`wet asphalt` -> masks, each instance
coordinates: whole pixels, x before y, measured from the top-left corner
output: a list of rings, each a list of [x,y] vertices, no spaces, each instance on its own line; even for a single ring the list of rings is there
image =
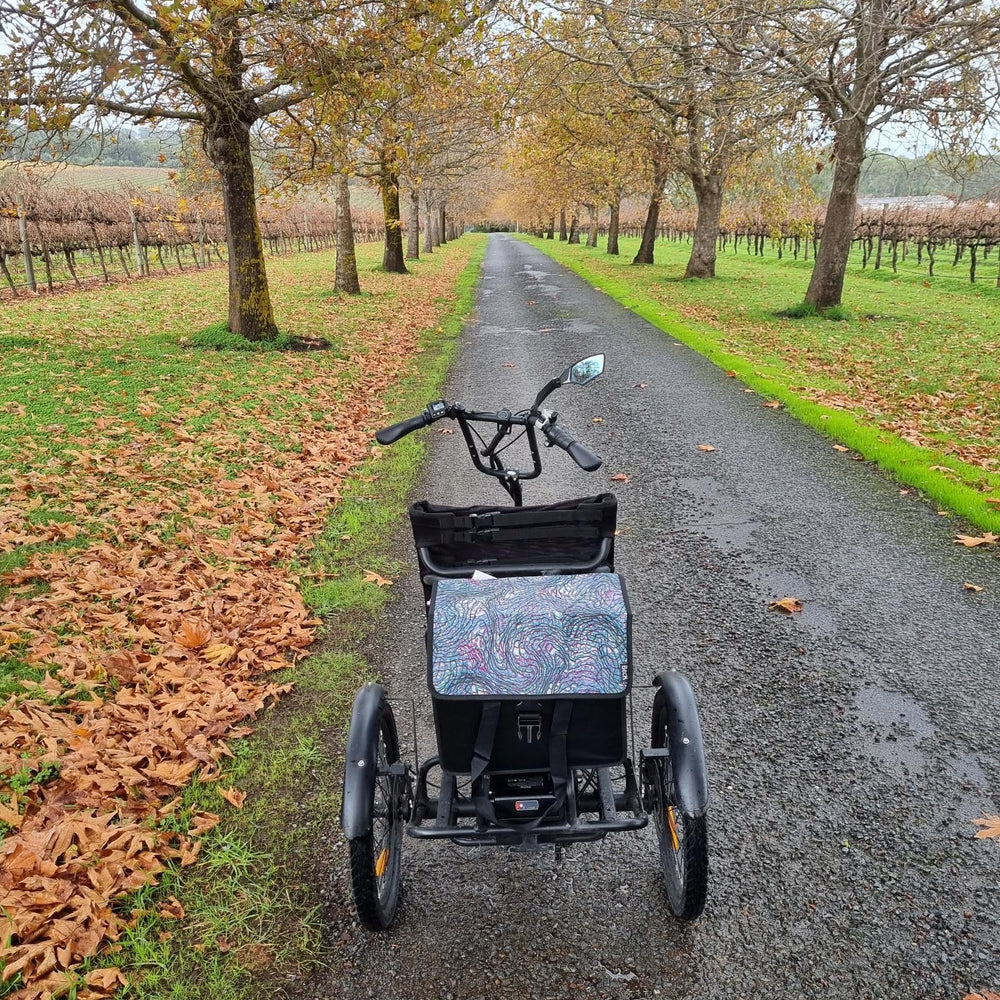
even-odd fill
[[[1000,989],[1000,842],[974,839],[973,817],[1000,810],[1000,558],[951,544],[962,525],[784,413],[763,407],[762,398],[532,248],[507,235],[491,235],[476,310],[447,387],[448,398],[479,408],[526,407],[539,386],[573,360],[598,352],[607,353],[606,375],[588,387],[565,387],[549,400],[563,424],[606,459],[603,470],[583,474],[562,451],[546,451],[543,478],[525,485],[526,504],[615,490],[620,502],[616,568],[627,578],[634,617],[635,719],[640,743],[648,730],[652,675],[667,667],[687,672],[699,701],[711,784],[709,902],[699,921],[681,926],[668,912],[652,829],[568,848],[564,856],[405,841],[403,901],[395,928],[383,936],[362,931],[352,915],[342,843],[327,886],[330,965],[295,995],[304,998],[570,998],[856,998],[962,998],[969,990]],[[395,697],[415,696],[421,756],[434,752],[423,653],[423,608],[416,572],[409,573],[369,653]],[[438,425],[427,433],[432,446],[419,496],[450,503],[492,502],[502,496],[494,483],[473,472],[459,435],[441,434]],[[767,610],[770,600],[799,597],[805,610],[790,616]],[[396,706],[404,743],[412,755],[408,709]]]

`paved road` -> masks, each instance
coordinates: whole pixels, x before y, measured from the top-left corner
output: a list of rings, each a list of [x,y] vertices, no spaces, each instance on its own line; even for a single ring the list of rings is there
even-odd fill
[[[319,998],[732,998],[961,998],[968,989],[1000,988],[1000,843],[973,840],[973,817],[1000,808],[1000,559],[950,544],[957,524],[778,410],[767,409],[738,383],[526,245],[500,235],[490,238],[478,308],[448,386],[448,397],[484,408],[526,406],[538,384],[580,356],[606,351],[608,373],[590,387],[562,389],[553,401],[564,423],[605,457],[605,469],[588,477],[560,452],[546,452],[548,474],[525,494],[530,504],[601,491],[621,471],[618,567],[629,581],[638,682],[669,665],[688,672],[699,696],[712,785],[710,900],[703,918],[681,927],[668,916],[651,830],[571,849],[558,865],[551,853],[482,852],[406,841],[404,904],[394,931],[380,938],[360,931],[346,910],[346,882],[334,878],[330,940],[340,941],[334,965],[301,995]],[[422,609],[415,575],[410,574],[373,652],[394,694],[416,693],[426,755],[430,743],[422,651]],[[469,471],[460,438],[429,432],[433,439],[423,492],[436,500],[460,503],[496,498],[493,485]],[[806,610],[789,618],[767,610],[770,599],[800,597]],[[638,728],[644,733],[652,696],[636,684]],[[965,580],[987,588],[977,595],[963,590]]]

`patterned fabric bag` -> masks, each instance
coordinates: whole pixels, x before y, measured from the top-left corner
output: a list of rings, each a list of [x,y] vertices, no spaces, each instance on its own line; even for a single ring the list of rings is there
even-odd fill
[[[448,698],[565,697],[620,697],[628,692],[631,680],[630,625],[626,592],[621,578],[612,572],[587,574],[491,579],[440,579],[434,583],[430,613],[429,685],[435,696]]]

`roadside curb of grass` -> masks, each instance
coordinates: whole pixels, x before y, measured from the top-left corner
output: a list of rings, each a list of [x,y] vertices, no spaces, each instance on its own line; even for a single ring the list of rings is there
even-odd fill
[[[326,873],[337,858],[342,741],[355,689],[373,674],[367,663],[354,652],[390,599],[391,589],[363,579],[368,571],[391,579],[403,568],[392,560],[390,545],[422,466],[426,444],[416,435],[374,455],[353,472],[323,533],[316,541],[308,564],[295,567],[306,603],[325,623],[315,650],[300,663],[272,677],[276,682],[294,684],[294,690],[258,721],[254,735],[229,743],[235,757],[214,784],[193,783],[183,792],[177,822],[182,827],[191,811],[225,811],[222,823],[203,838],[200,863],[188,870],[168,869],[156,887],[147,886],[128,901],[125,912],[138,911],[137,923],[123,938],[119,960],[126,973],[139,981],[124,989],[122,996],[142,996],[144,1000],[244,1000],[281,995],[322,959]],[[418,411],[438,394],[457,351],[463,326],[472,309],[486,242],[483,238],[458,278],[450,309],[438,327],[423,332],[411,374],[394,387],[387,403],[395,419]],[[219,790],[231,786],[248,793],[242,809],[227,809]],[[174,896],[186,915],[183,921],[164,920],[160,913]],[[82,969],[108,964],[105,954]]]
[[[789,414],[828,437],[874,462],[904,485],[915,488],[942,507],[946,507],[981,529],[1000,533],[1000,510],[992,512],[985,503],[984,493],[967,484],[976,483],[1000,497],[1000,479],[977,467],[940,452],[913,445],[886,431],[864,424],[851,414],[804,399],[781,382],[761,374],[746,359],[722,351],[706,337],[683,323],[663,305],[623,282],[609,279],[590,268],[585,257],[578,257],[566,247],[521,234],[519,238],[540,250],[649,323],[697,352],[756,392],[780,401]],[[963,481],[957,482],[935,466],[947,468]]]

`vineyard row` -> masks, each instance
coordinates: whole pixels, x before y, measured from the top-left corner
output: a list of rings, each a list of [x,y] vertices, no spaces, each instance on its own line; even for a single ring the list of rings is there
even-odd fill
[[[894,273],[906,261],[931,276],[942,262],[954,269],[962,265],[972,283],[978,279],[982,265],[1000,261],[1000,207],[982,203],[945,210],[903,208],[858,211],[855,222],[854,247],[863,268],[891,268]],[[775,223],[762,217],[759,211],[730,207],[723,213],[718,240],[718,251],[762,256],[774,252],[779,260],[786,256],[807,261],[814,259],[822,238],[823,218],[807,210]],[[658,238],[676,242],[692,240],[697,219],[693,210],[668,209],[659,213]],[[643,220],[630,218],[620,223],[619,236],[639,238],[642,234]],[[607,225],[601,225],[599,233],[607,235]],[[995,280],[1000,288],[1000,271]]]
[[[86,284],[212,266],[226,261],[225,221],[219,208],[186,201],[180,197],[136,191],[126,194],[109,192],[57,191],[26,187],[0,189],[0,290],[16,296],[22,290]],[[337,219],[332,205],[296,202],[283,204],[263,203],[258,208],[265,251],[272,255],[334,247]],[[372,213],[353,213],[355,239],[361,243],[382,239],[382,221]]]

